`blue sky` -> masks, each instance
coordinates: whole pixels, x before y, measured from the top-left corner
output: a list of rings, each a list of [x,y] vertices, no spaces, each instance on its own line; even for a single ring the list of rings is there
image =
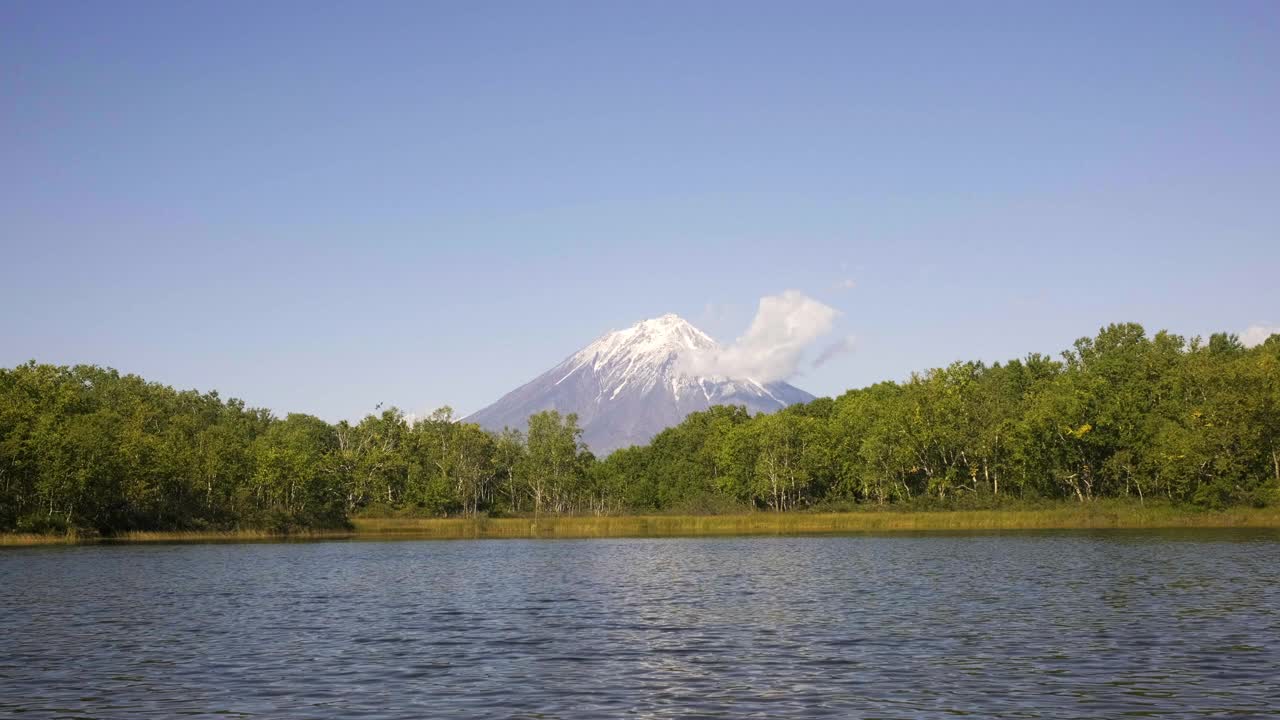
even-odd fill
[[[747,328],[759,297],[795,288],[842,311],[834,335],[856,335],[856,349],[792,380],[812,393],[829,394],[959,359],[999,359],[1060,350],[1109,321],[1131,321],[1188,334],[1280,324],[1280,9],[1276,2],[982,3],[171,3],[0,3],[0,365],[37,361],[109,365],[177,386],[211,389],[277,410],[356,418],[383,402],[418,411],[447,403],[464,412],[476,410],[608,330],[674,311],[726,342]]]

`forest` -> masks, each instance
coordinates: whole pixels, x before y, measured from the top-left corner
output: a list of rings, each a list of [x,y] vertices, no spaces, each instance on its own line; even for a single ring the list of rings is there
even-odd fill
[[[1230,333],[1189,339],[1163,331],[1149,337],[1138,324],[1112,324],[1054,358],[1036,354],[1002,363],[961,362],[764,415],[750,416],[742,407],[714,407],[662,432],[649,443],[596,458],[582,443],[576,416],[547,411],[530,416],[527,427],[492,433],[455,418],[449,407],[412,422],[396,408],[335,425],[304,414],[277,415],[210,392],[182,391],[96,366],[62,367],[32,362],[0,371],[0,531],[32,533],[259,528],[283,532],[344,526],[354,516],[477,516],[805,510],[871,507],[957,507],[1035,500],[1087,503],[1096,498],[1127,498],[1213,508],[1280,502],[1280,334],[1251,349]]]

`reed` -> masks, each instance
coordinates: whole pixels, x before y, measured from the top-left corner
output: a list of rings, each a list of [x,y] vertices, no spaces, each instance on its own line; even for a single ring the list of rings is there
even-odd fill
[[[355,532],[348,530],[309,530],[284,533],[269,530],[240,529],[220,531],[126,531],[106,536],[71,533],[59,534],[0,533],[0,546],[29,546],[42,545],[114,543],[228,542],[335,539],[352,537]]]
[[[237,542],[260,540],[274,541],[295,539],[300,540],[345,538],[353,536],[353,532],[349,530],[297,530],[286,533],[270,530],[248,529],[238,529],[225,531],[133,531],[118,533],[99,540],[103,542],[121,542],[136,543],[159,542],[216,542],[220,541]]]
[[[1280,528],[1280,507],[1228,509],[1213,511],[1153,504],[1143,505],[1118,501],[1097,501],[1081,505],[1065,504],[1043,508],[945,511],[909,511],[870,509],[847,512],[750,513],[729,515],[643,515],[555,516],[503,518],[425,518],[365,517],[352,519],[352,530],[314,530],[283,534],[266,530],[126,532],[107,537],[75,535],[0,534],[0,546],[18,546],[104,542],[142,543],[153,542],[236,542],[331,539],[395,539],[672,537],[905,532],[1085,529],[1233,528]]]
[[[871,532],[1066,529],[1280,527],[1280,508],[1237,508],[1220,511],[1206,511],[1159,506],[1095,503],[1081,506],[1065,506],[1046,509],[900,512],[888,510],[833,513],[754,513],[737,515],[567,516],[544,516],[540,518],[487,518],[465,519],[402,518],[357,518],[352,521],[358,537],[411,536],[433,538],[555,538],[774,535]]]
[[[63,534],[6,533],[0,533],[0,546],[21,546],[44,545],[75,544],[85,541],[83,537],[73,533]]]

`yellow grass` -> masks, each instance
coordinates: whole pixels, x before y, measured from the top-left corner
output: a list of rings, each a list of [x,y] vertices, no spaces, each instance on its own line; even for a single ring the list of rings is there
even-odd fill
[[[922,511],[871,510],[839,513],[755,513],[735,515],[569,516],[545,516],[538,518],[354,518],[354,531],[326,530],[283,535],[261,530],[214,532],[130,532],[104,539],[71,535],[0,534],[0,546],[102,542],[256,541],[289,539],[496,538],[564,538],[777,535],[868,532],[1075,529],[1204,528],[1280,528],[1280,508],[1236,508],[1220,511],[1205,511],[1164,506],[1100,501],[1095,503],[1026,510]]]
[[[294,531],[287,534],[266,530],[243,529],[230,531],[132,531],[113,535],[105,540],[109,542],[136,542],[227,541],[278,540],[285,539],[327,539],[352,537],[353,532],[344,530],[316,530]]]
[[[107,537],[70,533],[62,535],[52,534],[32,534],[0,533],[0,546],[18,546],[99,543],[198,542],[242,542],[264,540],[274,541],[292,539],[319,539],[348,538],[354,535],[352,531],[336,530],[321,530],[296,532],[285,534],[264,530],[247,529],[226,531],[132,531],[120,533]]]
[[[72,544],[80,542],[84,539],[74,534],[60,535],[20,533],[0,533],[0,546],[19,546],[65,544]]]
[[[1280,508],[1241,508],[1215,512],[1121,505],[1094,505],[1034,510],[933,511],[925,512],[868,511],[844,513],[761,513],[709,516],[545,516],[541,518],[420,519],[410,518],[355,518],[353,522],[358,537],[408,536],[434,538],[567,538],[817,534],[821,533],[931,531],[1061,529],[1228,527],[1255,527],[1280,528]]]

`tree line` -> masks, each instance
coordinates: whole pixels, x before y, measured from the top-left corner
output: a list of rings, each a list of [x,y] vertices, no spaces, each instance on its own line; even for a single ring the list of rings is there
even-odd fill
[[[1078,341],[1057,359],[1035,354],[1005,363],[963,362],[755,417],[741,407],[723,406],[692,414],[648,443],[597,459],[582,442],[576,416],[549,411],[532,415],[526,427],[494,433],[456,419],[448,407],[414,422],[394,408],[336,425],[302,413],[279,417],[217,394],[182,391],[96,366],[57,367],[33,362],[0,371],[0,530],[31,532],[334,527],[356,514],[475,515],[799,509],[867,505],[998,503],[1010,497],[1086,502],[1104,496],[1216,506],[1280,499],[1280,334],[1249,350],[1233,335],[1217,334],[1204,341],[1161,332],[1150,338],[1138,324],[1116,324]]]

